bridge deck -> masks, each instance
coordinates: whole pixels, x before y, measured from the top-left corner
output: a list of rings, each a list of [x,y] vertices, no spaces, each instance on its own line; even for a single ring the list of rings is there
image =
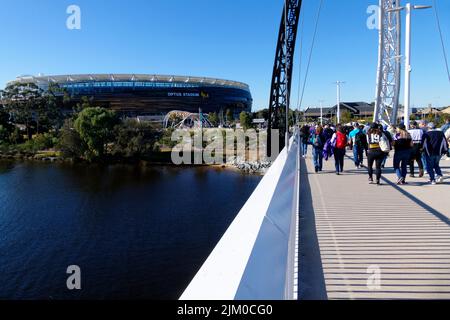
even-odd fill
[[[311,156],[302,161],[301,186],[299,281],[299,299],[450,299],[450,179],[446,180],[444,184],[435,186],[428,185],[425,178],[408,178],[410,184],[406,186],[398,186],[394,183],[396,179],[389,161],[383,180],[383,186],[369,185],[366,169],[357,170],[350,158],[346,158],[344,175],[336,176],[334,172],[334,158],[324,164],[324,173],[314,174]],[[381,285],[379,289],[368,289],[368,267],[378,267],[381,272]],[[450,161],[443,160],[442,164],[446,175],[450,175]]]

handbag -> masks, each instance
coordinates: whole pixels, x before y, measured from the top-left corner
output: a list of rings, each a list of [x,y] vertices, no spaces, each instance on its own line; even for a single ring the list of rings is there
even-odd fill
[[[380,143],[379,141],[380,148],[382,152],[389,153],[391,149],[389,141],[383,133],[380,139]]]

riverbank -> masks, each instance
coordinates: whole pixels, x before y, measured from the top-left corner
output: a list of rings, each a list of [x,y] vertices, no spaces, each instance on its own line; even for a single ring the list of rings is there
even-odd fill
[[[163,166],[178,167],[209,167],[225,169],[238,171],[247,174],[264,175],[270,167],[272,163],[269,161],[247,161],[244,159],[238,157],[234,157],[230,160],[222,164],[190,164],[176,165],[172,162],[170,152],[162,152],[156,153],[150,158],[145,159],[117,158],[110,158],[100,162],[91,162],[81,159],[64,158],[58,151],[42,151],[35,153],[15,153],[11,152],[7,153],[0,153],[0,160],[24,162],[64,163],[71,164],[75,163],[88,165],[92,164],[115,165],[120,164],[141,167]]]

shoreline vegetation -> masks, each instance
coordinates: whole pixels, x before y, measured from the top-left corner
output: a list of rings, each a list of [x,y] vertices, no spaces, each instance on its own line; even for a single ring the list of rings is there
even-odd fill
[[[180,143],[172,140],[173,128],[165,129],[162,125],[149,122],[141,122],[136,118],[124,118],[112,111],[97,104],[93,98],[85,97],[75,102],[66,90],[53,83],[44,91],[33,83],[13,83],[1,91],[0,110],[0,159],[19,161],[30,161],[72,163],[120,164],[141,165],[160,165],[175,166],[171,158],[171,150]],[[226,168],[235,168],[248,173],[264,173],[269,164],[264,161],[251,162],[235,158],[231,161],[210,166]],[[251,113],[242,112],[239,119],[243,130],[252,129]],[[237,120],[233,119],[231,110],[227,110],[226,127],[231,128],[236,127]],[[206,115],[213,126],[218,127],[219,117],[215,113]],[[225,129],[217,129],[217,135],[225,135]],[[193,130],[187,129],[192,138],[194,134]],[[207,146],[204,141],[202,152]],[[180,119],[171,119],[175,122]],[[248,142],[246,148],[248,154]]]

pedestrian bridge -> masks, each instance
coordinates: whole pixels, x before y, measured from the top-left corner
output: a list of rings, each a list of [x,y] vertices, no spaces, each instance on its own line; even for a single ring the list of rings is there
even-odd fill
[[[273,165],[181,297],[182,300],[234,300],[257,299],[281,300],[340,299],[450,299],[450,178],[446,179],[442,185],[430,186],[425,178],[409,178],[409,185],[397,186],[395,174],[389,161],[380,186],[369,185],[366,170],[355,168],[349,151],[346,158],[344,175],[334,175],[334,159],[324,163],[324,172],[315,175],[311,158],[300,159],[297,141],[293,138],[288,152],[284,150]],[[445,177],[450,177],[450,161],[442,160]]]

